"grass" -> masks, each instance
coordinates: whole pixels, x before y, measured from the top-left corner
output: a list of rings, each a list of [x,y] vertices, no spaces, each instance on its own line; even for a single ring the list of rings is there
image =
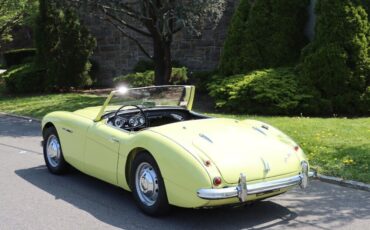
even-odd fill
[[[21,115],[28,116],[41,119],[47,113],[60,110],[61,111],[74,111],[85,107],[102,105],[106,98],[104,97],[90,95],[84,94],[75,94],[71,93],[69,94],[52,94],[35,96],[21,97],[0,97],[0,111],[15,114]]]
[[[218,117],[225,117],[239,119],[257,119],[270,124],[280,129],[296,140],[305,151],[313,168],[319,171],[319,173],[370,183],[370,174],[369,170],[370,158],[370,118],[349,119],[343,118],[312,118],[290,117],[260,117],[233,115],[217,114],[209,114]],[[0,97],[0,111],[39,118],[52,111],[60,110],[71,111],[90,106],[101,105],[105,99],[104,97],[80,94],[52,94],[48,95],[21,97]]]

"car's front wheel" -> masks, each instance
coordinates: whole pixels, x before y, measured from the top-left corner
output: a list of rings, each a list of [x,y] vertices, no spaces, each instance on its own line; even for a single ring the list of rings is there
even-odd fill
[[[49,127],[44,131],[43,152],[45,162],[48,169],[51,173],[56,174],[61,174],[65,172],[66,172],[68,165],[63,156],[63,154],[58,134],[57,135],[57,130],[53,127]]]
[[[134,197],[138,205],[146,214],[154,216],[164,215],[169,212],[170,206],[167,197],[163,179],[160,172],[159,168],[155,160],[150,154],[146,153],[139,153],[133,161],[131,169],[131,186]]]

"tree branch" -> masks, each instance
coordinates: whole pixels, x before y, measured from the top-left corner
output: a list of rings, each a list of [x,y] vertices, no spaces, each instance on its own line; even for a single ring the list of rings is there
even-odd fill
[[[149,33],[129,24],[125,21],[122,19],[120,19],[114,15],[108,12],[104,7],[105,6],[100,6],[102,11],[111,21],[115,21],[132,30],[144,36],[148,37],[152,37],[153,36]]]
[[[132,18],[136,19],[140,21],[151,21],[151,18],[149,18],[139,14],[139,13],[135,11],[131,11],[125,8],[117,9],[119,8],[114,8],[110,6],[104,5],[99,5],[103,8],[107,10],[116,11],[114,12],[122,13]]]
[[[147,52],[143,46],[137,39],[130,35],[123,29],[113,21],[113,20],[109,18],[105,18],[106,22],[107,21],[119,30],[123,35],[136,43],[139,48],[149,59],[153,59],[153,56],[150,55],[149,52]]]

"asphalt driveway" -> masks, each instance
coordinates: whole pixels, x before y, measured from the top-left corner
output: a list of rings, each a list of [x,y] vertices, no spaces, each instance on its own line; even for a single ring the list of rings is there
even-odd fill
[[[302,191],[298,188],[286,194],[249,206],[238,208],[223,208],[208,210],[198,210],[174,208],[170,216],[157,219],[145,216],[136,208],[130,193],[83,174],[77,171],[73,171],[64,176],[56,176],[49,174],[44,164],[40,144],[40,124],[36,122],[0,116],[0,229],[266,229],[370,229],[370,193],[316,181],[312,182],[308,190]]]

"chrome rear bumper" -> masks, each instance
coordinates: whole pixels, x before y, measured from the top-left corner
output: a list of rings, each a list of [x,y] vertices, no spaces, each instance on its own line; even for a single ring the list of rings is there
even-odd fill
[[[250,195],[268,192],[272,192],[281,189],[288,188],[294,186],[300,185],[302,189],[306,188],[308,184],[308,177],[313,175],[308,172],[308,167],[306,164],[302,164],[302,173],[291,177],[280,179],[264,182],[257,183],[248,185],[246,180],[246,176],[242,173],[240,176],[238,186],[233,187],[229,187],[218,189],[202,189],[198,190],[197,194],[200,198],[208,200],[214,200],[231,198],[235,197],[239,198],[240,202],[244,202],[247,200],[247,196]]]

